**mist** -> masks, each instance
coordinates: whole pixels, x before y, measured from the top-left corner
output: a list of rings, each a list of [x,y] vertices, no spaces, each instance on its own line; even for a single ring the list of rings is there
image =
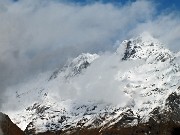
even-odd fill
[[[0,0],[0,48],[0,107],[13,97],[11,97],[15,91],[12,86],[24,83],[35,78],[37,74],[41,74],[62,67],[69,58],[76,57],[82,52],[97,53],[102,53],[109,52],[111,54],[117,47],[115,43],[117,39],[121,41],[138,35],[144,31],[148,31],[155,37],[161,40],[168,47],[174,51],[180,50],[179,42],[180,40],[180,22],[179,13],[172,11],[168,13],[158,13],[156,3],[148,1],[141,1],[131,2],[118,6],[108,3],[95,2],[90,4],[83,5],[76,3],[60,1],[38,0],[20,0],[16,2],[3,0]],[[94,95],[90,91],[82,91],[91,96]],[[104,100],[108,95],[108,91],[106,95],[101,95]],[[109,74],[108,73],[104,76],[104,80],[108,78]],[[82,80],[77,80],[78,84],[83,83]],[[101,89],[104,89],[103,86],[97,86]],[[100,72],[103,68],[102,66],[99,70]],[[116,82],[111,82],[113,86]],[[122,93],[114,93],[118,95]],[[89,89],[94,89],[93,86]],[[100,95],[97,95],[98,100]],[[92,71],[89,74],[93,73],[93,68]],[[117,65],[120,67],[123,65]]]

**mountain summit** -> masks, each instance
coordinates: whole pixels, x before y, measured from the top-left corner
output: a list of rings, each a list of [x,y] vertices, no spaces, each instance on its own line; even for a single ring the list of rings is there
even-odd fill
[[[115,53],[109,54],[104,54],[100,56],[96,54],[82,54],[54,72],[38,85],[30,88],[24,92],[22,85],[21,90],[16,93],[21,93],[17,100],[22,102],[27,97],[37,97],[36,100],[31,101],[28,106],[25,107],[23,111],[15,115],[12,115],[12,120],[25,131],[26,134],[36,134],[48,132],[62,134],[73,134],[110,135],[121,134],[125,135],[134,134],[149,134],[154,135],[156,134],[169,135],[180,127],[179,120],[180,122],[180,106],[180,97],[179,93],[180,89],[180,84],[179,80],[180,76],[180,69],[179,64],[175,62],[178,58],[178,55],[172,52],[156,39],[144,32],[143,34],[135,38],[123,41],[119,46]]]
[[[139,36],[135,38],[128,40],[123,41],[120,47],[117,51],[117,53],[120,48],[121,50],[123,45],[125,48],[124,55],[122,59],[123,60],[132,59],[130,60],[140,59],[144,59],[146,60],[151,57],[154,60],[164,62],[164,61],[173,59],[172,53],[168,49],[164,48],[162,43],[161,43],[156,39],[155,39],[150,35],[148,33],[144,33]]]

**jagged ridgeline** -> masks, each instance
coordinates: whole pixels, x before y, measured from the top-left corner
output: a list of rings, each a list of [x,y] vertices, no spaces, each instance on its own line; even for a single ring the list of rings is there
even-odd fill
[[[29,135],[40,134],[60,134],[83,135],[164,135],[179,134],[180,106],[180,81],[180,69],[179,64],[175,61],[180,58],[177,54],[172,52],[156,39],[154,39],[150,34],[145,33],[137,37],[123,41],[115,52],[109,56],[93,54],[82,54],[66,64],[63,68],[59,68],[53,72],[50,76],[48,76],[45,82],[38,85],[34,88],[31,88],[23,94],[23,86],[21,91],[17,91],[19,96],[17,98],[18,102],[23,103],[29,97],[37,97],[30,105],[26,106],[22,112],[11,116],[14,123],[16,124]],[[60,89],[67,88],[66,90],[77,98],[68,99],[56,98],[52,97],[51,93],[55,86]],[[89,91],[90,88],[94,88],[94,97],[101,91],[105,98],[102,100],[95,100],[96,98],[91,98],[93,100],[81,100],[82,96],[87,96]],[[113,96],[118,102],[112,103],[110,102]],[[81,89],[87,92],[87,94],[81,95]],[[83,83],[86,78],[89,83]],[[98,90],[103,87],[106,91]],[[73,90],[77,91],[75,94]]]

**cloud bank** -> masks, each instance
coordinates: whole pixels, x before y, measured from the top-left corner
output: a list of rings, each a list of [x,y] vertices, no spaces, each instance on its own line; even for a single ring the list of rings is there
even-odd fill
[[[116,46],[113,46],[116,40],[123,40],[139,34],[145,31],[149,31],[154,36],[158,38],[162,41],[167,44],[167,46],[175,51],[180,49],[179,40],[180,42],[180,22],[178,14],[174,12],[166,13],[158,13],[156,7],[156,3],[148,1],[137,1],[118,6],[108,3],[104,4],[100,2],[96,2],[91,4],[81,5],[81,4],[57,1],[43,0],[20,0],[16,2],[3,0],[0,0],[0,65],[0,106],[8,100],[9,96],[2,94],[6,91],[7,87],[24,82],[32,78],[34,75],[48,71],[62,66],[69,57],[74,57],[83,52],[98,53],[115,50]]]

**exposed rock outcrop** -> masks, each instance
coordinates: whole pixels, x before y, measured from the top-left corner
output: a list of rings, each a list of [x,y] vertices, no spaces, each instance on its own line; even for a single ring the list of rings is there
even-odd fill
[[[1,132],[0,130],[0,135],[25,135],[25,133],[18,127],[12,122],[8,116],[9,115],[6,115],[0,112],[0,126]]]

